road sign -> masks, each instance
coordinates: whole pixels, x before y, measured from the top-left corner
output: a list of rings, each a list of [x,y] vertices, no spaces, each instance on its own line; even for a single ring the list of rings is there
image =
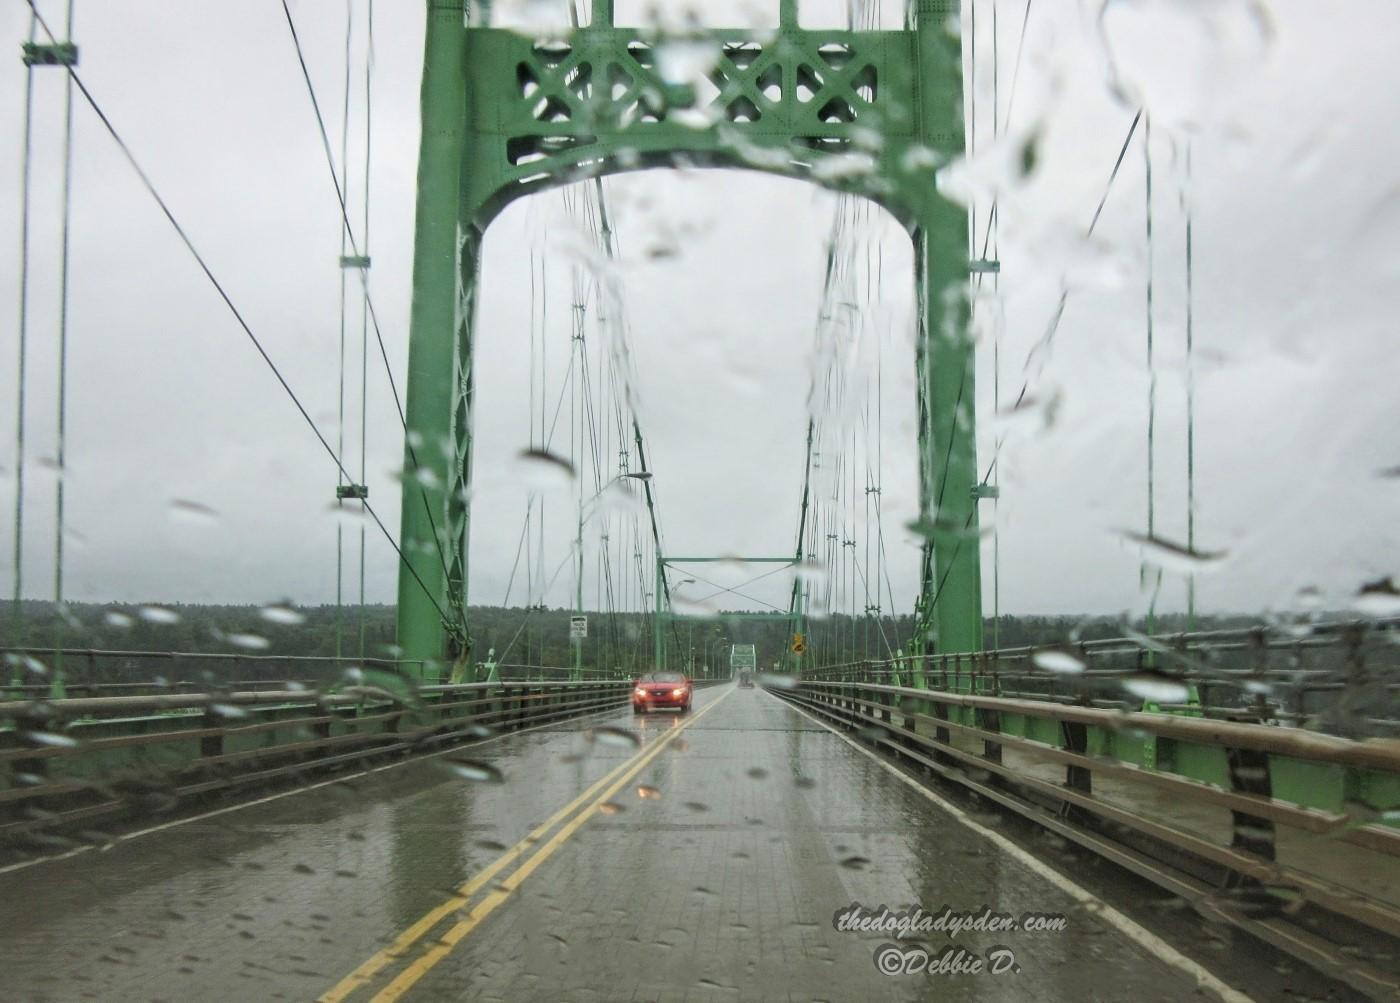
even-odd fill
[[[793,654],[798,655],[805,653],[806,648],[804,635],[800,633],[795,633],[790,644],[790,649]]]
[[[571,640],[582,640],[587,638],[588,634],[588,618],[585,616],[570,616],[570,633],[569,635]]]

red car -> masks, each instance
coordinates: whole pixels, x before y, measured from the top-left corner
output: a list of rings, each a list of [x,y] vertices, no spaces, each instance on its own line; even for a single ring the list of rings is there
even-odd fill
[[[634,714],[660,707],[674,707],[685,713],[691,709],[693,689],[691,682],[684,674],[672,672],[659,672],[642,675],[635,684],[632,694],[632,706]]]

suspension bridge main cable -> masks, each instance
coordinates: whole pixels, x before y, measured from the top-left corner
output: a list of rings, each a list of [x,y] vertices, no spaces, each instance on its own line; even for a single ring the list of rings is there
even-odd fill
[[[342,473],[349,476],[341,459],[288,382],[231,297],[130,148],[74,68],[70,66],[65,69],[81,95],[115,143],[122,154],[236,322],[292,403],[327,455]],[[432,592],[423,581],[374,509],[366,500],[364,508],[447,625],[453,624]],[[39,25],[52,41],[56,39],[35,5],[35,0],[27,0]]]
[[[1129,126],[1104,189],[1085,234],[1086,238],[1092,235],[1096,228],[1144,112],[1139,108]],[[1069,290],[1067,286],[1062,288],[1059,301],[1046,332],[1027,355],[1026,367],[1029,367],[1031,358],[1048,347],[1058,329],[1067,305]],[[937,585],[930,607],[937,603],[945,586],[952,567],[962,547],[963,537],[970,528],[976,509],[973,508],[964,522],[963,532],[955,542],[953,554]],[[994,449],[993,459],[978,484],[985,486],[992,474],[998,459],[1000,448],[999,443]],[[1013,409],[1023,403],[1030,385],[1030,376],[1026,375],[1013,405]]]
[[[282,7],[313,111],[344,227],[344,233],[356,258],[362,257],[349,212],[347,200],[336,172],[329,136],[292,14],[286,0],[282,0]],[[396,410],[402,427],[407,434],[406,415],[394,377],[368,285],[368,277],[364,268],[357,268],[362,286],[364,298],[364,306],[373,327]],[[419,493],[431,530],[439,561],[445,576],[450,574],[442,537],[427,494],[427,487],[416,475],[422,468],[416,453],[416,446],[406,433],[405,438],[406,450],[413,469],[412,479],[419,484]]]

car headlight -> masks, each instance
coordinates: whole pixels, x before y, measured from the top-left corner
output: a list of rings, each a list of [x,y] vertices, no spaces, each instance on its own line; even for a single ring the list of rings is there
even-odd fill
[[[682,686],[682,688],[677,688],[672,690],[672,695],[677,697],[685,695],[685,690]]]
[[[646,697],[646,691],[639,687],[634,690],[634,695],[641,697]]]

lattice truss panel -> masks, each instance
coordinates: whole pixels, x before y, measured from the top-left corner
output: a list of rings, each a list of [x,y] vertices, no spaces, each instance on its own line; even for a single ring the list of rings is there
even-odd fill
[[[620,29],[580,29],[559,40],[533,40],[504,30],[468,29],[470,93],[468,154],[477,167],[466,179],[468,201],[483,204],[500,196],[500,189],[559,180],[559,172],[625,169],[693,155],[700,161],[719,159],[776,171],[788,166],[773,158],[805,158],[809,163],[824,155],[859,153],[874,161],[889,144],[905,144],[911,137],[914,118],[913,35],[903,32],[813,32],[786,30],[761,41],[750,32],[711,32],[697,38],[657,40]],[[691,83],[667,82],[660,67],[670,57],[711,65]]]

